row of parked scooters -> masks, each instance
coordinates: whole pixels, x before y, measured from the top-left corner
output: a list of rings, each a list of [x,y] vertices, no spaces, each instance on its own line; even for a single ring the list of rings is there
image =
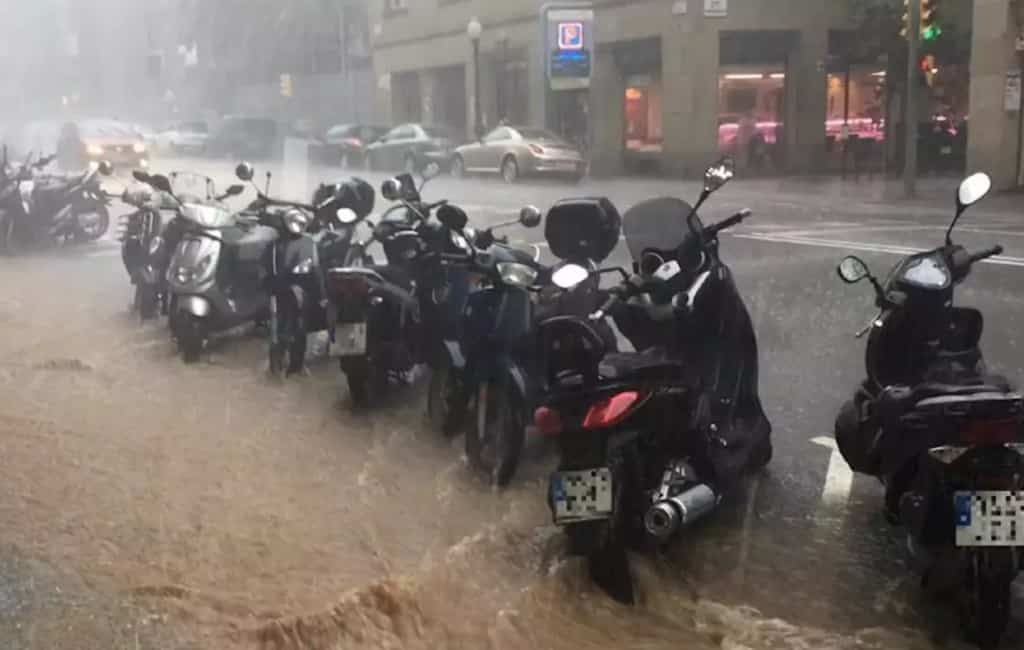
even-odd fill
[[[270,197],[270,177],[249,206],[232,211],[223,202],[245,190],[237,184],[218,195],[212,180],[187,173],[134,175],[152,191],[123,194],[136,210],[123,220],[123,259],[135,287],[135,305],[143,319],[165,314],[186,362],[199,358],[210,335],[252,320],[267,326],[270,372],[289,375],[303,369],[308,333],[324,331],[357,406],[371,407],[385,390],[424,364],[431,370],[427,402],[430,425],[444,435],[464,434],[466,455],[499,486],[512,480],[529,432],[555,440],[561,456],[546,497],[555,523],[565,528],[571,553],[588,557],[592,577],[616,599],[632,603],[634,596],[626,549],[662,546],[714,509],[744,476],[772,459],[771,429],[758,396],[758,350],[752,322],[727,265],[719,257],[719,234],[752,214],[746,209],[717,224],[704,225],[697,213],[706,199],[734,176],[732,162],[725,158],[706,169],[702,195],[694,206],[674,197],[641,201],[623,215],[604,197],[559,200],[543,218],[537,208],[524,207],[517,221],[477,230],[456,204],[422,198],[431,170],[418,186],[411,174],[386,180],[380,190],[391,206],[373,220],[374,189],[358,178],[319,186],[308,205]],[[989,192],[989,177],[979,173],[960,184],[955,217],[942,247],[905,257],[881,283],[858,258],[845,258],[837,270],[845,282],[871,281],[880,313],[868,326],[867,379],[836,419],[836,443],[853,469],[880,479],[886,487],[886,514],[906,527],[912,555],[921,565],[925,586],[958,602],[969,638],[986,648],[997,644],[1009,620],[1011,585],[1021,568],[1024,539],[1024,458],[1022,397],[1003,379],[988,375],[979,349],[981,313],[953,306],[953,287],[967,277],[975,263],[1002,252],[999,246],[972,255],[951,240],[953,227],[966,208]],[[538,226],[543,222],[545,240],[557,263],[542,264],[537,247],[515,245],[494,233],[502,225]],[[631,269],[601,267],[624,234],[633,261]],[[240,182],[254,184],[253,168],[244,162],[235,170]],[[635,351],[620,351],[611,320]]]

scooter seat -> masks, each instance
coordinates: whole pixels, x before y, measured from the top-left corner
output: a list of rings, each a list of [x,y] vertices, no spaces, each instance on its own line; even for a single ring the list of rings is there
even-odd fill
[[[399,267],[388,265],[375,265],[368,267],[375,271],[388,282],[406,291],[411,291],[413,283],[411,277],[405,269]]]
[[[599,362],[598,371],[602,379],[618,381],[629,380],[652,381],[677,382],[687,379],[689,374],[685,365],[678,360],[667,357],[664,350],[659,348],[651,348],[638,353],[609,353]]]

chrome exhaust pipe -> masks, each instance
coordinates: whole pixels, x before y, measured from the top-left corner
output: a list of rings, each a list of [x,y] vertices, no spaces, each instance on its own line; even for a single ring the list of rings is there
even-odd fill
[[[696,481],[696,475],[691,466],[684,462],[676,462],[665,471],[660,487],[653,495],[652,504],[644,515],[644,525],[647,532],[660,542],[666,541],[678,532],[681,527],[689,525],[714,510],[720,500],[720,496],[707,484]]]

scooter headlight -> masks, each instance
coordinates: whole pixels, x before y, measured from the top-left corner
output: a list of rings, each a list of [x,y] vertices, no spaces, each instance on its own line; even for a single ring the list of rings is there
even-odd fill
[[[313,267],[313,258],[308,258],[295,266],[292,270],[292,274],[302,275],[310,273]]]
[[[527,265],[519,263],[498,263],[497,269],[501,277],[502,282],[509,285],[519,287],[528,287],[532,285],[538,274],[537,270]]]
[[[200,259],[195,268],[194,277],[198,279],[205,279],[212,267],[213,259],[213,254],[208,254]]]
[[[305,231],[309,223],[309,216],[301,210],[297,209],[289,209],[283,216],[284,223],[289,232],[295,235],[298,235]]]

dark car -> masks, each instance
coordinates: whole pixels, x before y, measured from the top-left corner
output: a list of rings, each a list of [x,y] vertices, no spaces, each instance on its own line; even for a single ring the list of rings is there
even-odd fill
[[[272,157],[277,153],[280,145],[279,130],[277,123],[269,118],[230,116],[224,119],[206,141],[206,151],[213,156],[235,159],[259,159]]]
[[[115,167],[123,169],[146,168],[149,163],[148,149],[142,137],[132,125],[112,120],[85,120],[65,123],[61,128],[57,144],[57,163],[63,169],[69,171],[77,171],[87,167],[94,168],[103,160],[111,162]]]
[[[362,165],[365,161],[367,146],[383,137],[389,131],[390,127],[375,125],[353,124],[344,124],[332,127],[325,133],[324,140],[336,152],[337,158],[343,166],[349,167]]]
[[[366,158],[368,167],[372,170],[386,170],[403,169],[408,172],[415,173],[430,163],[435,162],[445,169],[449,166],[454,149],[461,141],[455,130],[445,126],[431,126],[408,123],[396,127],[366,148]]]

